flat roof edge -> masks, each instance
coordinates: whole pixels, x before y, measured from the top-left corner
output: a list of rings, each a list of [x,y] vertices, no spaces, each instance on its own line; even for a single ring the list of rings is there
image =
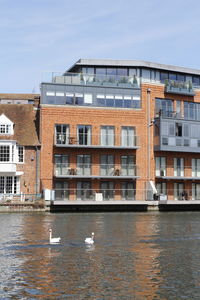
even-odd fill
[[[123,67],[140,67],[156,69],[168,71],[178,72],[183,73],[200,75],[200,70],[196,69],[183,67],[170,65],[145,61],[141,60],[123,60],[103,59],[80,59],[65,72],[67,72],[71,70],[76,66],[92,65],[99,66],[109,66],[114,67],[112,66]]]

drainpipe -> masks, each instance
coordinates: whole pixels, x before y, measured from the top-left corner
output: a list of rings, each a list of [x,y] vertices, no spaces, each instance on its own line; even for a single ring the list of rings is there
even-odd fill
[[[38,194],[39,192],[39,151],[38,146],[34,147],[36,148],[36,180],[35,193]]]
[[[150,161],[151,157],[151,140],[150,136],[151,132],[151,128],[149,127],[151,127],[150,123],[151,125],[150,112],[150,99],[151,89],[148,88],[147,91],[147,132],[148,130],[147,135],[147,142],[148,148],[147,159],[148,173],[147,171],[148,177],[148,184],[151,178],[151,169],[150,171],[151,165]]]

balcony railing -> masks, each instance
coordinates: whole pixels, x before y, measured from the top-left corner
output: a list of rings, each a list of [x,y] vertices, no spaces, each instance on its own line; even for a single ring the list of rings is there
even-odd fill
[[[101,189],[97,191],[93,189],[55,189],[55,200],[59,201],[78,200],[85,201],[90,200],[95,201],[99,201],[120,200],[135,200],[135,193],[136,193],[135,189],[125,189],[121,188],[123,189]],[[146,198],[142,197],[143,201],[144,200]]]
[[[174,168],[174,165],[168,165],[165,167],[161,167],[160,169],[156,170],[155,175],[157,177],[161,177],[164,179],[166,176],[166,179],[171,178],[173,179],[180,178],[186,179],[184,180],[191,179],[200,180],[200,168],[192,166],[185,166],[182,168],[180,167]]]
[[[110,134],[104,135],[79,134],[78,136],[69,136],[69,134],[65,134],[57,133],[55,135],[54,142],[57,147],[76,147],[81,148],[79,147],[87,148],[91,147],[91,148],[95,147],[104,148],[130,148],[135,149],[139,147],[139,139],[137,136],[133,135],[126,135],[126,136]]]
[[[111,75],[107,75],[79,73],[68,73],[62,74],[57,72],[53,72],[52,75],[52,81],[53,83],[64,84],[81,85],[98,86],[117,87],[128,88],[139,88],[140,83],[139,78],[134,75],[132,76],[125,76]]]
[[[127,165],[123,164],[123,165],[119,167],[115,166],[112,164],[102,164],[97,167],[96,165],[86,164],[79,164],[75,167],[77,168],[72,168],[67,165],[63,163],[56,163],[54,167],[54,173],[55,177],[63,177],[86,178],[90,177],[93,178],[125,178],[134,178],[138,177],[138,168],[136,165],[130,164]],[[94,168],[99,170],[94,172],[93,170]]]
[[[165,85],[165,92],[168,93],[179,94],[191,96],[194,96],[195,94],[192,84],[190,81],[186,82],[175,81],[171,80],[170,81],[166,80]]]

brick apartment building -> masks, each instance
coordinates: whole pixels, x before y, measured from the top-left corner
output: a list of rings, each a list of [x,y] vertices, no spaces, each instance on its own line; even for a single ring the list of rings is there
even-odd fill
[[[164,199],[200,199],[200,71],[191,69],[141,61],[81,59],[77,62],[63,74],[53,74],[51,82],[42,82],[41,87],[40,120],[40,137],[42,146],[41,155],[41,189],[55,189],[55,200],[82,200],[86,199],[113,200],[142,200],[151,199],[158,194]]]
[[[23,200],[28,199],[38,193],[39,193],[39,156],[40,146],[38,136],[38,131],[39,119],[38,115],[39,95],[27,94],[0,94],[0,197],[6,198],[6,200],[17,199]]]

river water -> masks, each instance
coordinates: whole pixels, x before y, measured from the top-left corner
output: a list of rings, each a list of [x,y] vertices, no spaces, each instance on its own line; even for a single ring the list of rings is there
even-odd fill
[[[68,213],[64,214],[34,213],[6,213],[0,215],[0,299],[108,299],[167,299],[200,299],[200,212],[174,212],[166,213],[153,212],[149,213]],[[48,240],[49,228],[53,228],[53,236],[60,236],[62,242],[58,245],[50,245]],[[86,246],[84,240],[91,232],[95,232],[95,242],[93,246]]]

